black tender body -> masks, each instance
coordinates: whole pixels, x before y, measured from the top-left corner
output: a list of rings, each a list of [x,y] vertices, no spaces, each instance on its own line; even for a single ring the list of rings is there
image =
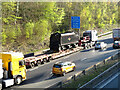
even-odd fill
[[[57,33],[51,34],[50,41],[50,50],[57,51],[59,51],[62,46],[73,45],[73,44],[77,44],[79,40],[79,36],[73,32],[69,33]]]

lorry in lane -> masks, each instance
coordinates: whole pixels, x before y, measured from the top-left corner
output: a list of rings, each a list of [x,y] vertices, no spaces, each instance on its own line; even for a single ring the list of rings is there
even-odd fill
[[[90,47],[94,46],[98,39],[97,32],[96,30],[88,30],[83,32],[83,37],[80,38],[79,42],[79,46],[81,46],[85,48],[83,49],[92,48]]]
[[[15,84],[19,84],[26,79],[26,69],[24,59],[23,61],[24,55],[22,53],[18,52],[1,52],[0,55],[0,59],[2,59],[3,66],[2,64],[3,72],[3,76],[2,83],[3,87],[7,87]]]
[[[50,41],[50,49],[51,53],[46,53],[39,55],[35,56],[33,53],[26,55],[24,55],[24,58],[26,67],[28,67],[32,68],[39,65],[40,64],[44,64],[44,62],[48,62],[52,59],[53,59],[66,55],[71,53],[76,52],[76,51],[81,49],[80,47],[84,48],[85,49],[89,48],[93,46],[94,46],[97,41],[98,37],[97,35],[97,31],[95,30],[86,30],[88,31],[83,32],[83,37],[79,39],[79,36],[77,35],[73,32],[61,33],[63,34],[57,33],[51,34]]]

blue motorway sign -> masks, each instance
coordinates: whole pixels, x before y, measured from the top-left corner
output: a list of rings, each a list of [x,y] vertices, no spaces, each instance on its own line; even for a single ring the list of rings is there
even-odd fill
[[[80,17],[78,16],[71,16],[71,28],[76,28],[80,29]]]

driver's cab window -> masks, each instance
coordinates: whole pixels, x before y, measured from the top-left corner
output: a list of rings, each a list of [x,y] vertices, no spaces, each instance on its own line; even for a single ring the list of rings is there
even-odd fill
[[[68,63],[69,66],[73,64],[69,63]]]
[[[19,62],[19,66],[21,66],[25,65],[25,64],[24,60],[20,60]]]

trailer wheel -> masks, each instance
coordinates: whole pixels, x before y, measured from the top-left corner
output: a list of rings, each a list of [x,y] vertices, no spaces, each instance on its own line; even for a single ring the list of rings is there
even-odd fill
[[[50,58],[48,58],[47,62],[50,62]]]
[[[38,62],[37,61],[35,65],[38,66]]]
[[[34,68],[35,64],[33,63],[31,63],[30,67],[33,68]]]
[[[42,61],[41,64],[44,64],[44,61]]]
[[[41,64],[41,61],[39,60],[36,62],[39,64]]]
[[[21,76],[17,76],[15,79],[15,84],[19,85],[22,81],[22,77]]]

